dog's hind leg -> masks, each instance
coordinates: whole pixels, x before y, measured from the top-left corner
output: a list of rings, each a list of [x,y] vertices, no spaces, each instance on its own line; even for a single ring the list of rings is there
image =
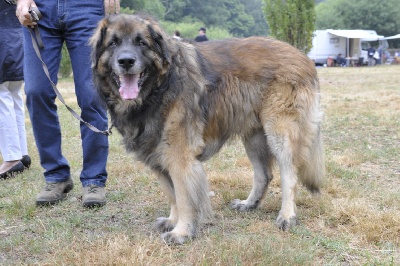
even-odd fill
[[[263,124],[269,148],[275,158],[280,170],[282,195],[282,206],[276,221],[278,227],[283,230],[287,230],[298,223],[296,212],[295,197],[300,171],[303,166],[310,163],[310,147],[319,127],[317,126],[319,122],[316,110],[318,110],[318,96],[313,90],[306,87],[298,87],[294,88],[291,84],[270,84],[269,89],[269,94],[265,101],[265,105],[261,114],[260,118]]]
[[[274,131],[278,126],[272,123],[272,126],[267,126],[267,135],[268,143],[279,167],[281,179],[282,201],[281,209],[276,222],[279,228],[285,231],[298,223],[295,211],[296,210],[295,201],[295,196],[297,185],[297,174],[298,170],[293,163],[293,147],[295,144],[291,141],[290,132],[278,132]],[[287,121],[289,126],[291,122]]]
[[[234,199],[231,204],[231,207],[240,211],[247,211],[256,208],[259,204],[264,195],[267,190],[269,184],[273,177],[272,173],[272,169],[273,157],[269,150],[266,139],[264,131],[261,129],[254,131],[251,135],[245,137],[243,140],[246,152],[252,164],[254,169],[253,186],[251,192],[246,200]]]
[[[154,225],[154,229],[162,233],[172,231],[176,224],[178,220],[178,215],[175,196],[174,187],[170,176],[166,173],[157,172],[158,174],[158,179],[162,189],[164,193],[168,197],[171,207],[170,213],[169,217],[158,217]]]

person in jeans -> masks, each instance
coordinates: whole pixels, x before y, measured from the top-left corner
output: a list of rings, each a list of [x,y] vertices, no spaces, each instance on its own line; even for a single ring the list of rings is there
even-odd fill
[[[0,179],[8,178],[23,171],[30,166],[31,162],[28,152],[25,125],[25,118],[24,103],[21,88],[23,84],[23,57],[22,34],[22,29],[20,24],[15,16],[15,6],[9,5],[4,1],[0,1],[0,98],[0,151],[4,161],[0,166]]]
[[[43,59],[49,70],[52,81],[56,84],[61,57],[61,49],[65,41],[71,60],[77,101],[81,111],[81,117],[85,121],[101,130],[106,130],[108,125],[107,113],[105,107],[97,97],[92,80],[90,57],[91,50],[88,41],[97,25],[107,12],[114,13],[119,13],[119,0],[82,0],[76,1],[60,0],[56,1],[36,0],[18,0],[16,14],[20,22],[24,26],[24,61],[26,102],[40,159],[41,166],[43,167],[46,184],[42,191],[37,195],[36,204],[41,205],[55,204],[64,198],[65,194],[72,190],[74,186],[71,176],[70,166],[67,160],[63,155],[61,147],[62,136],[55,101],[56,95],[50,83],[34,50],[28,27],[38,25],[40,35],[44,45],[40,52]],[[80,178],[83,188],[82,202],[84,207],[101,206],[106,203],[105,188],[107,177],[106,165],[108,154],[108,141],[107,136],[92,131],[81,122],[80,128],[83,156],[83,162]],[[37,23],[32,20],[28,11],[30,7],[37,7],[43,16]]]

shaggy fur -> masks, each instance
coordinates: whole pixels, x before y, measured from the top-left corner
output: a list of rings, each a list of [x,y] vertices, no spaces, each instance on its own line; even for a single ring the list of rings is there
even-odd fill
[[[235,137],[242,139],[247,154],[254,168],[253,188],[246,200],[234,199],[231,205],[234,209],[245,211],[256,208],[263,197],[272,178],[272,165],[276,161],[280,169],[282,192],[282,206],[277,219],[277,226],[284,231],[297,223],[294,198],[297,179],[313,192],[318,192],[324,178],[324,155],[321,137],[322,112],[320,108],[320,95],[319,84],[315,67],[307,57],[288,44],[269,38],[255,37],[244,39],[231,39],[193,44],[185,43],[170,37],[150,18],[133,15],[114,15],[102,20],[91,40],[93,73],[96,87],[107,104],[112,122],[121,134],[127,151],[135,154],[137,158],[154,170],[171,204],[170,217],[159,217],[156,222],[156,228],[163,233],[161,238],[168,243],[181,244],[197,235],[200,222],[212,218],[207,178],[202,163],[217,153],[226,141]]]

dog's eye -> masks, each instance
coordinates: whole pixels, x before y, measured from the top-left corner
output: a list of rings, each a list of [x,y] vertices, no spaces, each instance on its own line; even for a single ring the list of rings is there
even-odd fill
[[[114,47],[121,43],[121,39],[120,39],[116,36],[114,35],[110,40],[109,46],[112,47]]]
[[[141,46],[146,46],[146,42],[139,36],[138,36],[134,39],[134,43],[136,43],[136,45]]]

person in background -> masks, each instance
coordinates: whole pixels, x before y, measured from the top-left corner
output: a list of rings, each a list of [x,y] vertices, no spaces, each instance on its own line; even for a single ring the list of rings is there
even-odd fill
[[[343,58],[341,53],[339,53],[336,59],[336,64],[342,67],[346,66],[346,60],[344,57]]]
[[[22,172],[25,168],[29,168],[31,164],[31,160],[28,153],[25,125],[24,103],[21,88],[23,84],[23,57],[22,34],[22,28],[18,20],[15,16],[16,6],[7,4],[5,1],[0,1],[0,96],[0,149],[2,157],[4,161],[0,166],[0,179],[8,178]]]
[[[374,55],[375,51],[375,48],[371,46],[367,51],[368,55],[368,66],[373,66],[375,63]]]
[[[394,54],[394,63],[399,64],[400,62],[400,53],[396,50]]]
[[[392,58],[392,57],[389,51],[387,50],[385,50],[381,53],[383,54],[382,59],[382,63],[385,62],[385,63]]]
[[[334,56],[328,56],[326,66],[329,67],[334,67],[335,65],[335,61]]]
[[[176,40],[181,40],[181,35],[179,31],[177,30],[175,30],[174,33],[173,38],[178,39]]]
[[[56,94],[42,67],[41,63],[35,52],[28,27],[38,25],[39,32],[44,45],[40,52],[44,62],[49,70],[51,80],[56,84],[60,63],[62,46],[65,41],[71,61],[76,95],[82,119],[100,130],[106,130],[108,126],[108,119],[105,105],[98,99],[93,83],[90,57],[91,49],[88,42],[100,20],[108,13],[119,13],[119,0],[106,0],[102,1],[84,0],[76,1],[60,0],[56,1],[40,0],[17,0],[16,15],[23,26],[24,48],[25,89],[27,100],[27,106],[32,124],[33,131],[40,158],[41,166],[45,169],[44,174],[46,183],[41,192],[37,195],[36,202],[38,206],[55,204],[64,199],[65,195],[72,190],[74,186],[71,176],[70,166],[61,149],[62,135],[55,101]],[[106,166],[108,154],[108,141],[107,136],[92,131],[81,122],[80,127],[82,150],[82,170],[79,177],[83,187],[82,203],[84,207],[101,206],[106,203],[105,192],[104,188],[106,184],[107,176]],[[33,22],[29,12],[30,7],[37,7],[43,16],[38,22]]]
[[[206,35],[206,29],[205,27],[201,27],[199,30],[198,35],[195,39],[196,42],[201,42],[208,41],[208,39]]]
[[[377,49],[378,55],[379,55],[376,59],[375,57],[376,63],[377,64],[382,64],[383,52],[383,48],[381,44]]]

